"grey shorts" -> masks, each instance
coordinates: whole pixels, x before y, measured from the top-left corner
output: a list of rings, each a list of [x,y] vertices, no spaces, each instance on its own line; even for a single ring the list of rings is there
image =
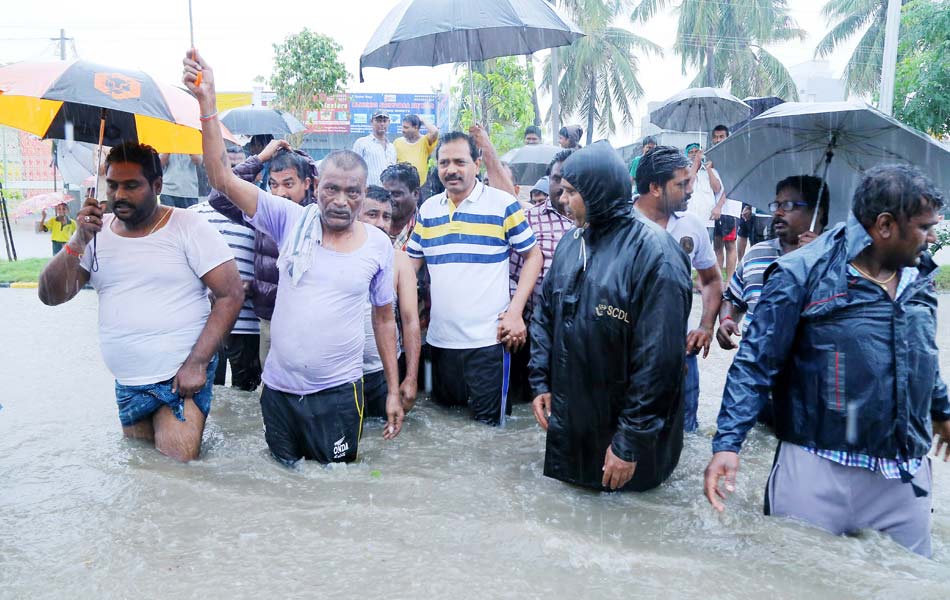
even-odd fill
[[[803,521],[836,535],[850,534],[867,528],[887,534],[911,551],[929,558],[931,554],[932,473],[930,459],[926,457],[911,482],[905,483],[900,479],[885,479],[882,474],[860,467],[845,466],[811,453],[792,443],[780,442],[766,488],[765,515],[789,517]],[[920,496],[915,493],[914,486],[927,494]]]

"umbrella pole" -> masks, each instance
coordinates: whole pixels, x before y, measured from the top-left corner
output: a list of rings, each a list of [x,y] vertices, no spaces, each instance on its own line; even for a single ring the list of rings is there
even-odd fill
[[[827,177],[830,165],[834,155],[834,148],[836,144],[836,136],[831,134],[825,157],[825,163],[821,179],[822,179],[818,194],[818,200],[811,224],[809,230],[816,233],[816,226],[821,204],[821,198],[827,186]],[[830,210],[830,200],[829,205],[826,210]]]
[[[476,107],[476,97],[474,83],[474,75],[472,69],[472,62],[470,58],[467,60],[469,75],[470,92],[470,96],[472,105],[472,117],[475,123],[473,124],[478,124],[477,114]]]
[[[97,202],[99,197],[100,173],[100,168],[102,157],[105,124],[106,120],[106,109],[102,107],[100,115],[100,124],[96,163],[94,168],[94,172],[96,177],[94,191]],[[92,242],[92,252],[93,256],[92,267],[93,272],[98,271],[98,263],[96,250],[97,240],[97,234],[94,234]]]

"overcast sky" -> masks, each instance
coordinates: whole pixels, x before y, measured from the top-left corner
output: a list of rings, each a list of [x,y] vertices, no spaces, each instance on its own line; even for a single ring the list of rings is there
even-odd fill
[[[342,57],[352,75],[348,91],[427,93],[449,81],[453,72],[450,66],[432,68],[366,69],[364,84],[358,83],[358,58],[374,30],[398,0],[282,0],[267,2],[193,0],[196,47],[215,69],[219,91],[250,91],[255,76],[269,77],[272,57],[272,44],[305,27],[334,37],[343,47]],[[180,75],[180,58],[189,46],[187,0],[168,0],[164,2],[45,0],[38,2],[6,2],[0,29],[0,62],[56,59],[58,44],[48,39],[59,35],[59,28],[65,28],[80,57],[91,61],[144,70],[159,79],[175,83]],[[670,51],[675,35],[676,16],[671,12],[644,25],[627,26],[668,50],[662,59],[641,59],[640,78],[647,94],[638,107],[639,114],[646,110],[646,101],[663,100],[686,86],[693,74],[681,75],[680,59]],[[824,0],[793,0],[792,17],[811,34],[807,40],[770,48],[788,67],[811,59],[815,45],[828,28],[819,12]],[[832,57],[831,67],[839,75],[847,59],[847,50]],[[638,136],[636,129],[619,132],[613,139],[621,144]],[[542,110],[546,110],[547,100],[542,100]],[[546,52],[536,54],[539,60]]]

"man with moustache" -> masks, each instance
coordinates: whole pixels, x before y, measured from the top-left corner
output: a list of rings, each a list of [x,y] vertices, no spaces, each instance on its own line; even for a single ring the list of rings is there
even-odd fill
[[[869,529],[885,533],[914,553],[931,556],[932,471],[928,454],[937,435],[936,454],[950,461],[950,400],[938,370],[935,275],[936,267],[926,248],[937,239],[934,229],[944,200],[937,188],[916,168],[903,165],[885,165],[868,170],[855,191],[848,223],[839,224],[803,248],[782,256],[770,267],[754,316],[728,373],[711,460],[705,472],[705,496],[721,512],[727,493],[734,491],[742,443],[771,392],[775,414],[775,430],[779,443],[765,492],[765,514],[794,518],[839,536]]]
[[[442,136],[436,152],[440,178],[446,191],[430,198],[422,205],[407,251],[417,270],[425,263],[431,276],[432,311],[426,340],[430,347],[433,372],[433,401],[446,406],[467,407],[475,420],[491,425],[502,425],[509,410],[510,352],[520,348],[527,335],[523,318],[524,308],[534,288],[543,260],[534,235],[516,198],[499,189],[486,186],[475,179],[481,162],[475,139],[461,132],[450,132]],[[509,291],[509,258],[512,250],[526,256],[521,278],[513,297]]]
[[[391,242],[386,234],[357,220],[366,191],[367,166],[359,155],[347,150],[330,153],[323,161],[316,202],[306,207],[268,193],[234,174],[229,167],[221,127],[217,117],[213,71],[203,59],[184,58],[183,84],[197,97],[202,115],[202,137],[205,160],[210,182],[240,208],[251,224],[271,236],[278,243],[280,279],[273,321],[272,348],[264,367],[261,405],[266,441],[273,457],[288,466],[306,458],[324,463],[356,461],[362,432],[364,404],[362,374],[364,339],[362,306],[367,299],[372,303],[372,320],[387,383],[385,439],[394,439],[402,427],[403,411],[399,397]],[[199,72],[203,75],[200,85],[195,85]]]
[[[106,158],[106,185],[111,214],[104,214],[95,198],[87,199],[77,216],[79,227],[62,251],[47,264],[39,278],[39,298],[46,305],[57,305],[71,300],[88,281],[99,295],[99,337],[104,360],[116,379],[115,391],[124,436],[147,441],[160,452],[179,461],[193,461],[200,453],[202,434],[211,403],[217,349],[236,321],[243,301],[243,288],[232,253],[219,233],[196,212],[160,205],[158,199],[162,189],[162,171],[159,156],[150,146],[128,143],[114,147]],[[212,308],[208,302],[208,289],[217,298]]]
[[[693,433],[698,427],[699,374],[697,356],[700,351],[707,358],[721,299],[722,280],[704,223],[686,209],[691,190],[691,181],[688,160],[673,146],[658,146],[643,156],[635,175],[639,194],[636,207],[642,215],[666,230],[677,242],[690,259],[691,266],[697,271],[701,285],[702,313],[699,326],[689,331],[685,339],[686,363],[686,383],[684,391],[684,431]]]
[[[556,248],[562,237],[574,226],[574,222],[567,214],[567,209],[562,198],[561,171],[563,163],[576,150],[566,149],[557,153],[547,168],[547,175],[550,195],[543,203],[525,210],[525,217],[535,234],[543,259],[542,267],[524,310],[524,321],[529,323],[541,292],[541,285],[546,274],[550,270]],[[530,359],[530,330],[524,345],[512,354],[511,364],[512,368],[512,398],[516,401],[530,402],[533,398],[528,379],[528,363]],[[520,254],[515,253],[511,256],[509,286],[512,296],[517,290],[525,260]]]
[[[416,167],[420,180],[420,184],[424,184],[427,176],[429,158],[438,141],[439,129],[419,115],[407,114],[402,119],[402,136],[393,141],[396,153],[396,162],[406,162]],[[420,131],[423,126],[427,128],[427,133],[423,136]]]
[[[395,145],[388,141],[387,135],[390,119],[389,114],[380,109],[375,111],[371,118],[371,133],[356,140],[352,149],[358,155],[366,162],[368,170],[367,179],[367,185],[380,185],[380,175],[385,168],[397,162],[397,151]]]

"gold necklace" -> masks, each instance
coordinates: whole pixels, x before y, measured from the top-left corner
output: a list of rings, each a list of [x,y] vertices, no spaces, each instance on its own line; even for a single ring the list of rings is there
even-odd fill
[[[169,208],[160,218],[152,228],[147,235],[151,235],[158,227],[158,226],[162,224],[168,216],[172,213],[173,209]]]
[[[856,270],[864,277],[872,282],[876,284],[886,291],[887,289],[887,284],[894,279],[897,273],[896,269],[887,279],[881,280],[875,278],[852,262],[851,265]]]

